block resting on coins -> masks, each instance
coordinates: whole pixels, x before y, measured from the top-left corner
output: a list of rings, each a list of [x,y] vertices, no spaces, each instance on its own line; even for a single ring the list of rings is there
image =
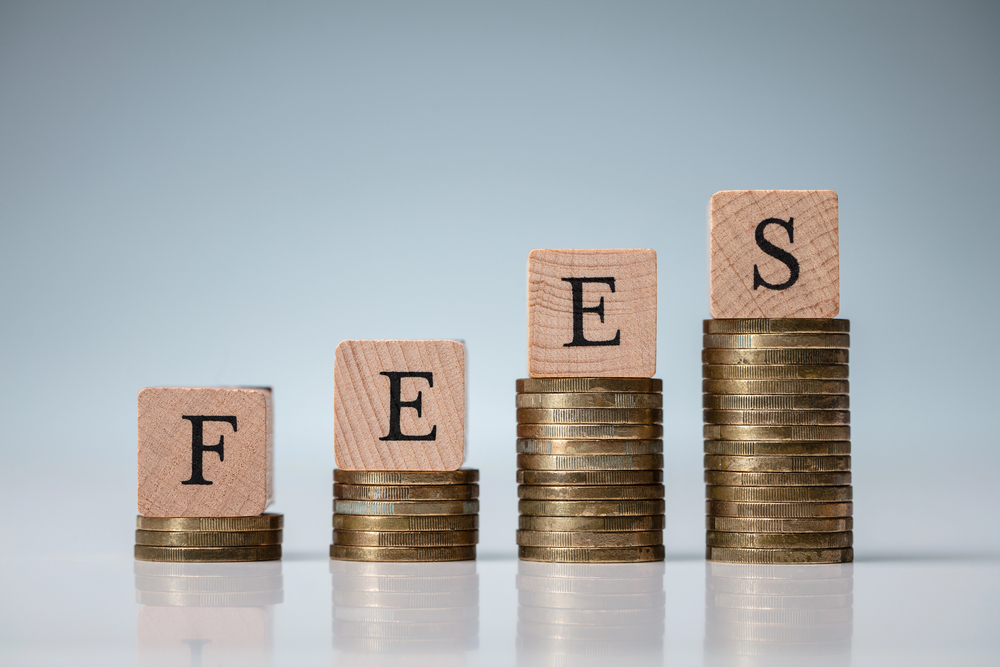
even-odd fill
[[[538,249],[530,252],[528,266],[528,370],[531,377],[650,377],[655,374],[656,360],[657,270],[655,251],[647,249],[567,250]]]
[[[155,387],[142,390],[138,397],[138,510],[141,515],[155,517],[231,517],[260,515],[273,500],[273,407],[271,390],[267,388],[173,388]]]
[[[463,343],[447,340],[345,340],[337,346],[335,365],[335,451],[337,466],[344,470],[390,471],[456,471],[463,463],[465,452],[465,351]]]
[[[745,190],[717,192],[710,200],[710,287],[711,311],[714,318],[834,318],[839,312],[838,196],[831,190]]]

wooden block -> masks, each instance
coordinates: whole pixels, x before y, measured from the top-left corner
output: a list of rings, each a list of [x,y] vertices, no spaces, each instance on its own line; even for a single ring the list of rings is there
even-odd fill
[[[138,395],[138,512],[145,516],[170,517],[193,516],[206,517],[249,516],[260,515],[273,500],[273,407],[271,390],[267,388],[171,388],[145,388]]]
[[[833,318],[839,314],[839,275],[838,196],[833,190],[721,191],[712,196],[710,206],[711,311],[714,318]]]
[[[528,372],[531,377],[653,377],[656,367],[657,277],[656,252],[647,249],[569,250],[535,249],[528,256]]]
[[[337,467],[347,470],[403,470],[444,471],[457,470],[465,459],[465,348],[461,342],[446,340],[344,340],[337,346],[335,357],[335,454]]]

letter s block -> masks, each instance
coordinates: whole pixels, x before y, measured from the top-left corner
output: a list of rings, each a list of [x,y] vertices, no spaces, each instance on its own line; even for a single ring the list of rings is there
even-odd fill
[[[337,466],[343,470],[450,471],[461,467],[465,453],[465,348],[461,342],[446,340],[344,340],[336,348],[334,381],[335,403],[335,454]]]
[[[710,200],[710,289],[711,313],[714,318],[832,318],[839,314],[839,276],[838,197],[832,190],[780,190],[718,191]]]
[[[647,249],[570,250],[535,249],[528,256],[528,372],[531,377],[653,377],[656,367],[657,277],[656,252]]]
[[[271,390],[264,388],[156,388],[145,388],[138,394],[138,512],[145,516],[170,517],[219,517],[252,516],[262,514],[273,499],[273,407]]]

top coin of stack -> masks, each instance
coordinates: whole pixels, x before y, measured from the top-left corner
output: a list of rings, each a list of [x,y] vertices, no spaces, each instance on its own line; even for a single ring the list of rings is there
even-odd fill
[[[474,559],[478,540],[478,469],[426,472],[404,471],[353,471],[334,469],[333,543],[330,549],[331,558],[339,560],[372,561],[449,561]]]
[[[725,319],[704,321],[703,392],[707,513],[707,555],[709,560],[749,563],[791,563],[850,562],[853,558],[848,375],[849,321],[835,319]]]
[[[517,380],[517,454],[520,516],[517,537],[520,559],[557,562],[622,562],[663,560],[662,536],[664,509],[662,477],[662,382],[656,378],[532,378]]]

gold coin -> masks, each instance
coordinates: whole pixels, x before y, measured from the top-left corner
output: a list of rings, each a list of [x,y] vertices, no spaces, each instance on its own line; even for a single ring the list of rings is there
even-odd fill
[[[553,409],[606,408],[613,409],[639,409],[662,408],[662,393],[654,393],[591,392],[593,393],[533,393],[516,395],[516,408]]]
[[[764,533],[722,532],[709,530],[706,534],[707,546],[713,547],[732,548],[796,549],[798,548],[821,549],[849,547],[853,545],[853,535],[852,531],[834,532],[783,533]]]
[[[136,528],[141,530],[156,531],[181,531],[188,532],[201,531],[220,532],[278,530],[283,527],[283,514],[267,513],[256,516],[238,517],[150,517],[137,515]]]
[[[706,470],[704,474],[705,483],[711,485],[762,487],[842,486],[851,484],[851,472],[763,472],[721,471]]]
[[[335,587],[333,591],[333,601],[336,606],[394,609],[402,608],[432,610],[454,607],[475,607],[479,601],[478,588],[433,592],[419,591],[415,592],[391,590],[383,591],[351,590]],[[446,549],[468,549],[472,547],[428,548],[411,548],[344,547],[348,549],[360,549],[370,552],[412,550],[430,552]]]
[[[374,515],[445,515],[476,514],[479,510],[479,500],[455,501],[374,501],[334,500],[334,512],[343,514]]]
[[[751,533],[831,533],[853,530],[853,521],[852,517],[795,519],[730,517],[706,516],[706,530],[713,531]]]
[[[851,441],[815,442],[774,441],[769,442],[755,441],[732,441],[706,440],[704,444],[704,453],[711,455],[748,457],[791,456],[845,456],[851,453]]]
[[[842,472],[849,471],[851,466],[851,456],[808,456],[796,457],[774,456],[719,456],[705,455],[704,460],[705,470],[750,472],[799,472],[803,473],[826,472]]]
[[[134,548],[134,556],[135,560],[166,562],[237,562],[279,560],[282,552],[281,545],[275,545],[244,547],[170,547],[141,545],[137,544]]]
[[[623,455],[663,454],[663,439],[645,440],[568,440],[546,439],[518,439],[516,445],[518,454],[565,455],[590,455],[594,454]]]
[[[517,379],[516,389],[517,393],[582,393],[605,392],[634,393],[658,393],[662,391],[662,380],[653,378],[571,377],[561,377],[557,378],[535,378]]]
[[[833,348],[799,348],[795,349],[704,349],[702,353],[702,364],[719,364],[732,365],[749,364],[772,365],[790,365],[805,364],[810,365],[847,364],[849,360],[849,350]]]
[[[539,624],[554,624],[577,627],[582,630],[597,627],[611,628],[616,631],[629,626],[648,626],[656,623],[661,630],[664,626],[665,610],[661,609],[610,610],[600,609],[567,609],[536,607],[531,607],[521,605],[518,609],[518,620],[524,623]],[[614,586],[622,587],[622,580],[610,580],[611,586],[606,589],[598,587],[579,587],[584,591],[597,588],[597,594],[621,592],[642,592],[643,589],[632,591],[615,590]],[[518,575],[519,590],[545,592],[561,592],[557,587],[522,588],[520,583],[527,578]],[[581,592],[586,595],[595,593]]]
[[[706,558],[712,561],[738,563],[770,564],[777,563],[846,563],[853,562],[853,548],[815,549],[763,549],[707,547]]]
[[[814,332],[819,333],[850,333],[850,321],[845,319],[789,318],[741,318],[739,319],[711,319],[703,321],[703,334],[772,334]]]
[[[568,439],[621,439],[625,440],[648,439],[661,439],[663,434],[663,426],[658,424],[517,424],[517,438]]]
[[[598,470],[638,470],[657,469],[663,467],[663,456],[659,454],[641,455],[579,455],[573,456],[565,455],[540,455],[518,454],[517,459],[517,467],[521,469],[536,470],[562,470],[575,471]]]
[[[845,502],[744,502],[709,500],[706,503],[706,512],[709,516],[728,517],[782,519],[798,519],[851,517],[853,512],[853,502]]]
[[[532,531],[556,531],[617,532],[640,531],[654,531],[663,529],[665,520],[663,515],[639,516],[591,517],[551,517],[520,515],[518,529]]]
[[[333,497],[339,499],[370,500],[462,500],[479,498],[479,484],[434,486],[427,485],[415,486],[394,486],[352,485],[335,483],[333,489]]]
[[[380,547],[443,547],[473,545],[478,543],[478,531],[474,530],[466,531],[423,531],[413,532],[391,531],[354,531],[334,530],[333,535],[333,544],[338,545]]]
[[[769,440],[808,441],[812,440],[825,442],[842,440],[850,441],[850,426],[834,426],[830,425],[812,426],[767,426],[745,425],[716,425],[706,424],[703,428],[703,437],[707,440],[741,440],[752,441]]]
[[[745,395],[741,394],[721,395],[703,394],[703,408],[713,410],[752,410],[756,411],[767,410],[794,411],[825,410],[849,410],[849,396],[834,394],[807,395],[797,394],[773,395]]]
[[[663,514],[665,510],[664,500],[581,501],[556,501],[518,500],[519,514],[538,516],[620,516],[653,515]]]
[[[519,546],[540,547],[561,547],[565,548],[582,547],[626,547],[663,545],[663,531],[598,532],[562,532],[517,530],[516,541]]]
[[[282,544],[282,530],[260,531],[243,531],[221,532],[197,531],[188,532],[172,531],[152,531],[139,529],[135,531],[135,541],[137,545],[176,547],[243,547]]]
[[[657,499],[664,498],[664,485],[585,486],[518,485],[518,498],[533,500],[632,500]]]
[[[703,393],[728,395],[733,394],[758,395],[785,394],[849,394],[849,380],[712,380],[702,380]]]
[[[637,484],[642,485],[663,483],[663,472],[659,469],[652,470],[607,470],[585,471],[555,471],[517,470],[517,480],[518,484],[568,486],[569,485],[604,485],[608,486]]]
[[[559,548],[519,546],[519,558],[525,560],[551,562],[638,562],[659,561],[664,559],[665,551],[662,545],[653,546],[614,548]],[[544,594],[538,599],[551,598],[553,594]]]
[[[333,527],[339,530],[362,531],[451,531],[474,530],[478,528],[478,515],[438,515],[408,516],[372,516],[341,514],[333,514]]]
[[[850,471],[851,463],[851,456],[807,456],[797,457],[775,456],[719,456],[705,455],[704,460],[705,470],[749,472],[771,472],[778,473],[795,472],[806,473],[839,472]]]
[[[834,333],[799,333],[777,334],[703,334],[703,348],[739,349],[776,349],[799,348],[828,348],[849,349],[850,334]]]
[[[357,485],[377,485],[388,486],[401,485],[405,486],[426,485],[460,485],[473,484],[479,481],[479,469],[461,469],[453,471],[366,471],[334,469],[334,481],[339,483]]]
[[[703,364],[703,379],[732,380],[790,380],[813,379],[849,379],[849,368],[848,364],[812,365],[803,364],[797,365],[717,365]]]
[[[717,410],[705,409],[703,413],[704,422],[712,424],[760,425],[850,425],[850,412],[842,410],[780,410],[774,411],[752,410]]]
[[[707,575],[706,580],[706,590],[715,593],[725,593],[743,595],[787,596],[840,595],[853,593],[853,577],[796,579],[736,578]]]
[[[516,629],[517,636],[522,642],[528,638],[532,638],[550,641],[554,640],[562,642],[568,641],[577,642],[600,643],[611,641],[628,641],[638,643],[658,642],[662,643],[665,632],[663,622],[657,623],[649,622],[618,627],[605,624],[594,626],[579,626],[557,623],[524,622],[519,620]]]
[[[782,645],[797,644],[797,648],[808,647],[807,651],[818,650],[811,655],[816,655],[832,646],[838,645],[838,652],[846,654],[850,653],[850,643],[853,633],[853,622],[834,625],[795,627],[789,627],[733,625],[714,625],[706,634],[706,643],[710,641],[713,648],[721,648],[720,643],[727,648],[731,648],[731,643],[749,643],[759,653],[767,651],[759,645],[763,644]],[[776,650],[794,654],[796,650],[784,648]],[[756,593],[748,593],[745,595],[756,595]]]
[[[330,545],[330,558],[340,560],[368,561],[375,562],[417,562],[440,561],[474,560],[476,556],[476,546],[435,547],[363,547],[339,545]]]
[[[516,420],[520,424],[649,424],[662,422],[662,409],[597,408],[536,409],[530,408],[521,408],[516,410]]]
[[[345,636],[356,638],[362,637],[382,641],[395,641],[406,640],[419,643],[431,642],[438,651],[441,642],[453,642],[478,633],[479,622],[477,618],[468,618],[457,622],[425,622],[416,624],[402,623],[358,623],[333,619],[333,635],[339,638]],[[340,640],[335,643],[340,649]],[[349,662],[359,662],[357,659]]]
[[[166,607],[261,607],[282,603],[284,598],[282,589],[265,591],[217,592],[211,593],[163,592],[136,590],[136,602],[147,606]]]
[[[728,486],[706,486],[706,495],[708,500],[719,500],[731,502],[798,503],[807,502],[823,503],[852,501],[853,496],[852,486],[796,486],[766,487]]]

